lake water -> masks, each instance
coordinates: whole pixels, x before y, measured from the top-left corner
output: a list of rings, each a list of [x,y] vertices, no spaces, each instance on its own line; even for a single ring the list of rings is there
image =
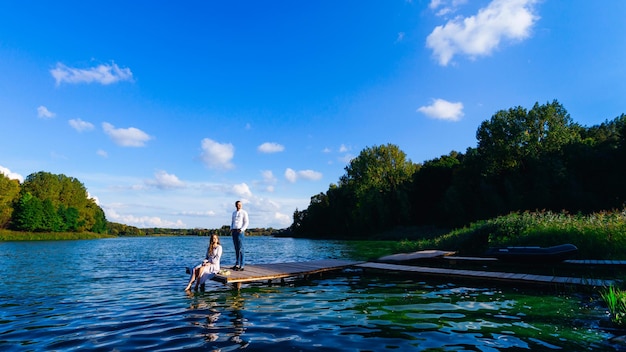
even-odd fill
[[[183,290],[188,279],[184,267],[198,263],[205,253],[208,237],[154,237],[44,242],[0,242],[0,351],[56,351],[79,350],[104,351],[147,350],[232,351],[242,349],[249,351],[409,351],[518,351],[522,350],[571,351],[614,351],[618,348],[609,342],[615,333],[599,327],[599,321],[606,320],[607,310],[577,294],[561,295],[505,288],[486,282],[458,283],[350,269],[314,279],[290,281],[285,285],[250,284],[237,291],[218,283],[209,282],[205,292],[187,292]],[[246,237],[247,264],[312,260],[330,258],[355,259],[348,242],[280,238]],[[234,256],[230,237],[223,237],[223,266],[232,266]]]

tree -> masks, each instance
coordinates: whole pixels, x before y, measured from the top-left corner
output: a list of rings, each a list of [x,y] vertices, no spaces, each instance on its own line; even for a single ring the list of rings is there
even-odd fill
[[[16,206],[13,216],[12,225],[16,230],[23,231],[36,231],[42,229],[43,211],[42,201],[38,198],[33,196],[28,192],[22,194]]]
[[[63,175],[56,175],[42,171],[28,175],[21,187],[21,194],[24,199],[14,213],[14,217],[19,222],[15,226],[21,228],[26,228],[47,231],[91,231],[100,233],[107,232],[106,219],[103,211],[88,194],[83,184],[74,178]],[[32,217],[38,203],[41,208],[37,218]]]
[[[339,187],[345,187],[354,194],[356,202],[351,223],[359,231],[369,233],[383,229],[387,227],[400,225],[409,222],[411,211],[408,193],[408,187],[411,182],[414,173],[418,166],[406,158],[406,154],[394,145],[388,144],[383,146],[376,146],[364,149],[345,169],[347,173],[340,178]]]
[[[42,207],[40,227],[35,230],[50,232],[58,232],[63,230],[63,225],[62,220],[59,216],[57,211],[50,200],[51,199],[45,199],[42,203]]]
[[[61,231],[68,231],[73,232],[78,231],[79,225],[78,218],[79,220],[79,214],[77,209],[73,207],[67,207],[61,204],[58,209],[58,215],[62,221],[62,226]]]
[[[464,168],[478,170],[478,174],[473,172],[465,176],[476,178],[471,186],[475,190],[480,190],[479,194],[472,195],[474,202],[474,212],[482,218],[499,215],[503,212],[528,209],[558,209],[563,203],[565,189],[569,176],[564,154],[567,149],[580,141],[580,126],[575,124],[563,106],[556,101],[543,105],[535,104],[529,112],[520,107],[499,111],[488,121],[483,122],[477,132],[478,145],[474,157],[468,158]],[[462,194],[472,194],[466,190]]]
[[[4,174],[0,173],[0,228],[6,228],[8,227],[14,210],[13,205],[19,197],[20,188],[20,184],[18,180],[11,179]]]
[[[544,105],[535,104],[531,110],[527,112],[525,108],[519,107],[499,111],[488,121],[482,122],[476,134],[478,141],[477,151],[484,164],[484,173],[489,176],[525,167],[525,163],[532,159],[537,159],[542,156],[562,151],[565,146],[579,139],[579,127],[573,123],[571,118],[563,106],[555,100],[551,103]]]
[[[463,155],[456,152],[452,152],[448,155],[444,155],[439,158],[431,160],[425,162],[414,175],[412,189],[412,199],[411,201],[414,213],[414,221],[418,224],[433,224],[433,222],[441,222],[445,221],[445,213],[443,210],[443,203],[446,193],[451,187],[453,178],[460,166]]]

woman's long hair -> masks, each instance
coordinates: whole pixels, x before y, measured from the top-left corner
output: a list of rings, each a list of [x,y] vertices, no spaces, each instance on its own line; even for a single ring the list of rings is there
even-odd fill
[[[209,248],[208,255],[213,256],[216,248],[220,243],[219,236],[216,234],[212,234],[210,237],[210,243]],[[218,240],[214,242],[213,240],[214,237]]]

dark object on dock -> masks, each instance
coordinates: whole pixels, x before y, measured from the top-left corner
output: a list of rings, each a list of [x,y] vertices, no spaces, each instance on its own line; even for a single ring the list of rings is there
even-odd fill
[[[546,263],[553,263],[560,262],[573,257],[578,252],[578,248],[572,244],[564,244],[550,247],[512,247],[492,248],[488,249],[485,255],[489,257],[494,257],[503,261],[522,262],[539,264]]]

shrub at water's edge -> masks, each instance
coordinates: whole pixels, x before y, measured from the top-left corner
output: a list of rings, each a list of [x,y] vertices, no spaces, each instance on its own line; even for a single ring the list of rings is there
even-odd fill
[[[404,252],[425,249],[437,249],[458,251],[459,255],[475,256],[481,255],[490,247],[519,246],[539,246],[544,247],[567,243],[575,244],[579,249],[579,257],[586,259],[626,259],[626,210],[621,211],[603,212],[586,215],[574,215],[566,213],[542,212],[534,212],[514,213],[488,220],[475,222],[467,226],[434,238],[424,238],[420,236],[418,240],[402,240],[398,245],[397,251]]]

